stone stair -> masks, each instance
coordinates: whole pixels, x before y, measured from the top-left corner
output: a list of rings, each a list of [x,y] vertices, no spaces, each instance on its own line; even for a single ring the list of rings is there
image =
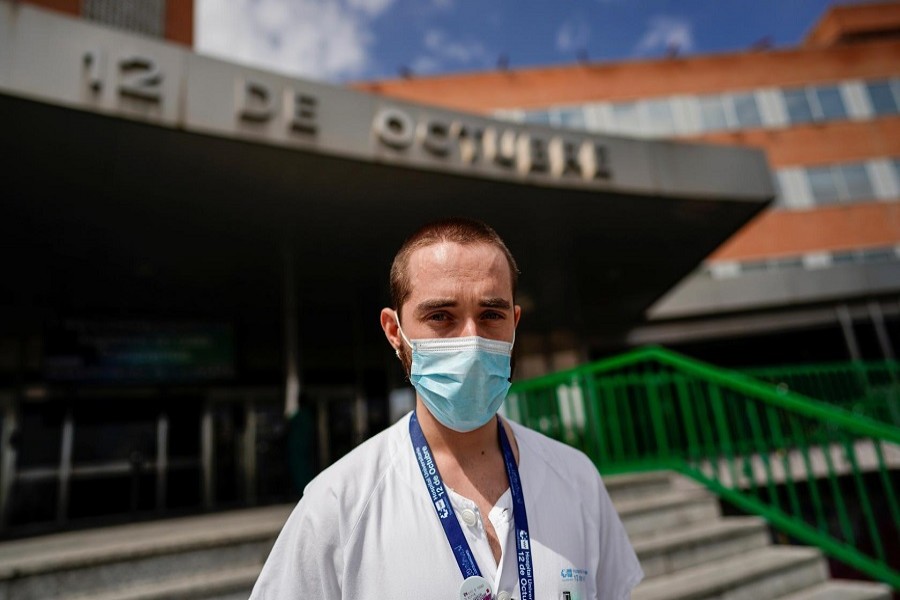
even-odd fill
[[[276,506],[57,534],[23,540],[0,543],[0,600],[246,600],[266,557],[292,506]]]
[[[262,508],[89,530],[0,543],[0,600],[245,600],[280,529],[293,506],[289,505]],[[633,600],[721,599],[726,600],[890,600],[891,592],[885,585],[830,580],[825,559],[815,548],[771,545],[767,524],[755,517],[722,518],[716,498],[689,481],[668,473],[652,473],[605,478],[606,484],[642,564],[647,579],[634,591]]]
[[[765,521],[754,517],[722,517],[717,499],[713,495],[680,476],[662,472],[605,478],[608,490],[628,532],[645,572],[645,580],[633,591],[632,600],[690,600],[708,599],[731,600],[891,600],[891,591],[886,585],[830,580],[826,560],[816,548],[772,545]]]

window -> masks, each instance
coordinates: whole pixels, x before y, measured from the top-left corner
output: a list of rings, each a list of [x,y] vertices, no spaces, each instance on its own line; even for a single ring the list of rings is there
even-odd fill
[[[860,258],[862,262],[873,263],[891,262],[896,260],[896,254],[893,248],[871,248],[860,251]]]
[[[754,94],[746,93],[748,94],[737,94],[732,97],[736,119],[739,126],[743,128],[759,127],[763,124]]]
[[[632,103],[617,103],[612,105],[613,118],[615,131],[622,133],[634,134],[640,132],[640,123],[636,104]]]
[[[674,131],[674,120],[669,102],[666,98],[662,100],[654,100],[645,102],[645,121],[650,135],[659,136],[671,135]]]
[[[817,119],[832,120],[847,119],[847,113],[839,89],[835,86],[814,88],[813,91],[818,102],[819,114],[816,115]]]
[[[843,165],[839,167],[837,175],[843,181],[844,191],[844,197],[849,200],[869,200],[874,198],[874,192],[871,182],[864,164],[858,163],[857,164]]]
[[[846,201],[870,200],[874,198],[874,190],[867,170],[864,163],[852,163],[839,165],[811,168],[806,171],[813,197],[816,204],[823,205]]]
[[[843,252],[839,252],[833,253],[832,258],[832,264],[848,264],[856,262],[857,258],[856,253],[851,251],[847,251]]]
[[[722,130],[728,128],[728,123],[721,97],[717,96],[705,96],[699,98],[702,125],[704,130]]]
[[[794,256],[790,257],[777,258],[769,260],[768,264],[769,270],[776,270],[795,269],[803,267],[803,260],[801,256]]]
[[[813,197],[817,204],[831,204],[839,201],[841,196],[833,173],[831,167],[808,168],[807,173]]]
[[[795,89],[793,90],[786,90],[783,92],[790,124],[796,124],[805,123],[813,121],[813,112],[805,89]]]
[[[165,32],[165,0],[83,0],[82,5],[82,13],[86,18],[116,27],[156,37],[163,37]]]
[[[847,111],[838,86],[822,86],[816,87],[788,89],[783,91],[784,100],[786,105],[790,123],[797,124],[826,120],[838,120],[847,118]]]
[[[897,114],[900,110],[898,99],[892,87],[891,82],[886,80],[867,83],[866,87],[868,92],[875,115],[880,116]]]
[[[558,109],[558,112],[562,126],[574,129],[585,129],[585,124],[584,111],[582,107],[568,107]]]
[[[768,261],[763,260],[759,261],[753,261],[749,262],[741,263],[741,273],[748,273],[766,271],[769,269]]]
[[[550,124],[550,116],[548,111],[542,110],[535,111],[526,111],[524,115],[524,120],[526,123],[541,124]]]

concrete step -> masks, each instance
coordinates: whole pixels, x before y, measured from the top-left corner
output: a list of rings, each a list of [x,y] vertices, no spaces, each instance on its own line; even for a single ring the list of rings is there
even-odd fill
[[[602,478],[614,504],[616,502],[668,492],[672,489],[673,474],[664,471],[617,475]]]
[[[276,506],[74,532],[8,542],[0,544],[0,598],[35,599],[47,600],[82,595],[92,597],[109,590],[133,587],[208,575],[217,581],[221,572],[240,572],[244,568],[259,570],[292,506]]]
[[[710,562],[670,574],[647,579],[634,590],[631,600],[697,600],[701,599],[736,600],[750,600],[773,599],[823,583],[828,577],[827,565],[818,550],[802,547],[781,546],[763,548],[725,559]]]
[[[889,600],[893,597],[889,586],[881,584],[851,581],[832,580],[782,597],[778,600]]]
[[[661,534],[650,536],[638,536],[631,539],[647,579],[663,575],[719,559],[725,558],[765,547],[771,543],[765,520],[753,517],[735,517],[692,524],[685,527],[667,530]]]
[[[168,578],[154,582],[146,582],[136,585],[118,587],[104,592],[79,595],[63,596],[63,600],[222,600],[226,598],[248,598],[262,565],[254,566],[176,578]]]
[[[654,534],[661,534],[667,530],[698,522],[707,522],[719,519],[720,509],[717,499],[706,491],[698,490],[687,490],[685,491],[670,491],[649,496],[617,501],[615,506],[629,536],[633,538]]]

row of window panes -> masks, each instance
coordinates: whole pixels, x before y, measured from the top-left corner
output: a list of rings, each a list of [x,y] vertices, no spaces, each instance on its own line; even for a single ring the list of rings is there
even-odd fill
[[[824,205],[873,199],[875,195],[871,181],[864,163],[849,163],[845,164],[808,168],[806,172],[814,202],[818,205]]]
[[[895,79],[891,80],[887,80],[867,82],[866,86],[872,108],[875,115],[880,116],[894,115],[900,113],[900,80]]]
[[[838,252],[825,253],[828,258],[828,264],[832,266],[850,264],[875,264],[893,262],[900,262],[900,246],[862,249]],[[736,270],[728,269],[729,276],[764,271],[773,271],[791,269],[808,269],[802,256],[792,256],[761,260],[743,262],[735,264]],[[707,264],[704,268],[705,273],[716,278],[715,266]]]
[[[806,168],[801,171],[807,180],[813,205],[826,205],[873,200],[877,198],[871,174],[865,163],[846,163]],[[790,205],[790,199],[785,197],[785,191],[781,187],[778,177],[772,177],[776,193],[776,205]],[[893,171],[894,186],[900,186],[900,158],[894,158],[889,160]]]
[[[755,93],[750,92],[701,96],[697,97],[701,131],[711,131],[765,127],[765,123]],[[788,124],[793,124],[848,119],[849,113],[839,85],[823,85],[781,89]],[[671,98],[660,98],[634,102],[610,104],[613,132],[639,135],[644,131],[653,136],[665,137],[677,133]],[[885,116],[900,113],[900,79],[868,81],[863,86],[868,95],[873,116]],[[527,123],[551,124],[576,129],[588,129],[584,106],[571,106],[542,110],[526,111],[516,115]]]

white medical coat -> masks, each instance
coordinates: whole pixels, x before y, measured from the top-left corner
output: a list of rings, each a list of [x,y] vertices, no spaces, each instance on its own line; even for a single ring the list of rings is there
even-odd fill
[[[311,482],[279,535],[255,586],[250,600],[376,599],[380,600],[457,599],[462,578],[418,468],[408,435],[409,416],[362,444]],[[583,453],[515,423],[511,424],[519,449],[519,467],[530,531],[536,600],[623,600],[644,575],[596,468]],[[491,583],[496,597],[519,599],[511,499],[508,489],[487,516],[494,526],[503,549],[500,565],[495,563],[475,503],[451,491],[450,496],[464,532],[484,577]]]

